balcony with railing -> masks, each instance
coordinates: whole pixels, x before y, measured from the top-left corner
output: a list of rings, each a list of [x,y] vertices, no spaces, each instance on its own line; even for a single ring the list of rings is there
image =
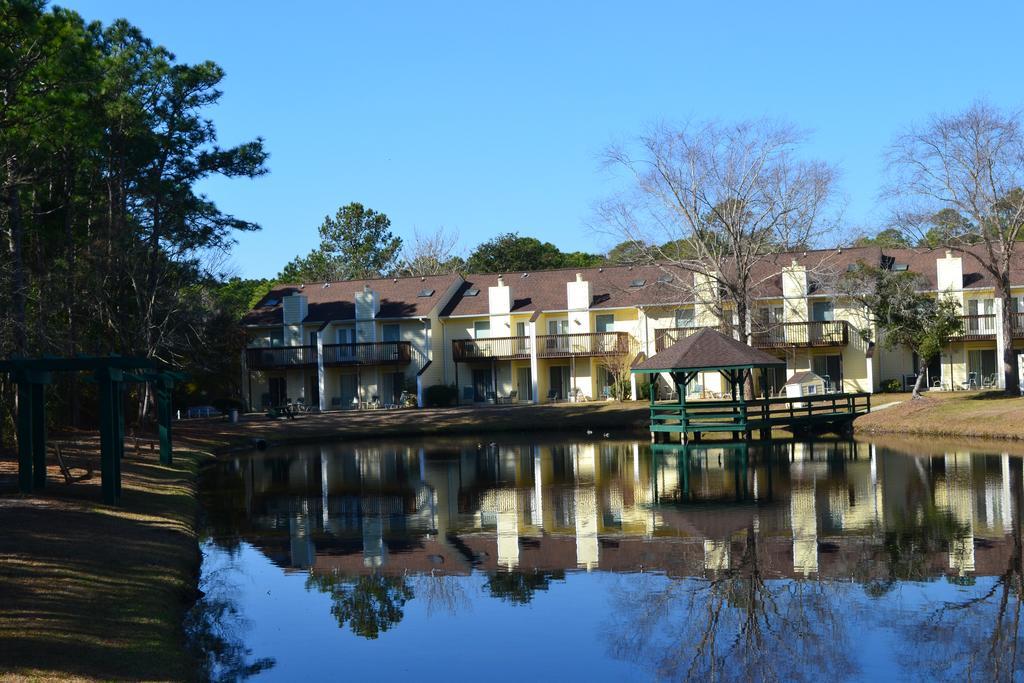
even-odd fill
[[[756,348],[767,349],[803,347],[843,347],[849,342],[849,327],[847,321],[821,321],[797,322],[770,324],[765,329],[755,329],[751,336],[751,345]],[[659,352],[701,329],[703,327],[686,327],[657,330],[655,336],[655,351]],[[726,324],[714,328],[729,336],[733,336],[732,329]]]
[[[316,347],[311,345],[301,346],[257,347],[246,349],[246,365],[251,370],[262,370],[296,368],[314,366],[317,364]]]
[[[323,345],[324,366],[389,365],[404,365],[410,363],[412,358],[411,343],[407,341],[385,342],[334,344]],[[247,367],[251,370],[277,370],[293,368],[315,367],[317,363],[317,347],[312,345],[303,346],[255,347],[246,349]]]
[[[410,363],[412,358],[411,342],[406,341],[396,341],[392,342],[369,342],[338,344],[324,344],[323,349],[323,362],[325,366],[362,366],[385,365],[406,365]]]
[[[973,314],[960,316],[962,324],[962,331],[957,338],[964,341],[974,341],[995,339],[997,328],[997,318],[995,314]]]
[[[757,348],[766,349],[796,347],[838,347],[847,345],[849,338],[848,322],[844,320],[836,321],[818,321],[779,323],[757,331],[752,334],[752,345]]]
[[[543,335],[537,337],[538,358],[552,358],[578,356],[613,356],[627,354],[629,350],[629,341],[628,334],[624,332],[600,332],[596,333],[586,333]]]
[[[589,333],[542,335],[536,336],[537,354],[538,358],[553,358],[579,356],[605,356],[625,354],[629,351],[629,343],[628,334],[624,332]],[[531,355],[531,338],[526,336],[453,340],[453,358],[458,362],[477,360],[528,360]]]
[[[509,360],[530,358],[530,336],[515,336],[513,337],[502,337],[452,340],[454,360],[458,362],[488,359]]]

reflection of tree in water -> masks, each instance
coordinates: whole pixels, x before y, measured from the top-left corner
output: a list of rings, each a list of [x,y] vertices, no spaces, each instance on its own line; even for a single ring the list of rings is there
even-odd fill
[[[923,619],[920,615],[908,616],[905,624],[900,625],[907,635],[905,642],[907,649],[902,659],[905,668],[921,678],[955,678],[963,680],[1010,681],[1024,679],[1024,635],[1021,630],[1022,604],[1024,597],[1024,546],[1022,542],[1020,513],[1024,496],[1020,468],[1018,464],[1011,469],[1010,483],[1016,503],[1012,533],[1011,550],[1004,572],[995,577],[966,581],[951,577],[950,581],[960,585],[955,598],[927,611]]]
[[[331,611],[342,628],[347,623],[353,633],[368,639],[375,639],[399,623],[404,615],[403,608],[407,601],[413,598],[414,594],[405,577],[374,574],[366,576],[347,577],[336,574],[310,573],[306,583],[307,590],[316,589],[330,595],[333,602]]]
[[[237,570],[233,565],[204,575],[201,587],[206,592],[185,615],[185,630],[188,649],[194,660],[197,679],[215,681],[238,681],[255,675],[272,668],[276,664],[273,658],[250,659],[253,651],[244,645],[243,634],[248,625],[232,597],[235,587],[228,574]]]
[[[610,649],[613,657],[653,666],[659,678],[678,680],[818,680],[822,678],[846,679],[856,673],[839,604],[841,585],[813,580],[768,580],[764,572],[766,554],[753,530],[748,530],[742,554],[736,566],[718,571],[709,579],[669,580],[661,591],[642,583],[638,589],[620,593],[613,602],[615,624],[610,631]]]
[[[865,593],[871,598],[880,598],[895,588],[898,581],[925,581],[934,577],[934,569],[930,563],[930,557],[947,551],[954,539],[964,538],[970,534],[969,526],[955,519],[951,513],[929,505],[907,516],[890,521],[883,537],[884,562],[880,563],[873,557],[868,557],[855,568],[854,578],[863,584]]]
[[[534,594],[537,590],[548,590],[551,580],[564,580],[565,574],[564,570],[548,571],[525,572],[517,571],[500,571],[488,576],[486,586],[492,596],[513,604],[523,605],[532,601]]]
[[[440,612],[445,612],[452,615],[456,614],[459,610],[467,608],[470,603],[469,599],[459,578],[442,574],[421,574],[414,579],[415,595],[425,603],[428,616]]]

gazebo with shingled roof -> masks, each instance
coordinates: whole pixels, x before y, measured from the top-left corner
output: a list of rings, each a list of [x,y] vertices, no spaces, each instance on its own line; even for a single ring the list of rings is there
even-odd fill
[[[651,431],[653,437],[679,432],[684,443],[692,432],[698,440],[703,432],[731,432],[734,438],[750,438],[751,430],[761,430],[762,438],[770,435],[771,427],[780,426],[789,429],[817,426],[829,429],[847,429],[854,416],[870,410],[870,394],[830,394],[816,399],[803,397],[799,406],[788,398],[747,400],[743,386],[754,379],[754,371],[787,366],[785,361],[709,328],[703,328],[631,368],[634,374],[669,375],[676,387],[679,403],[659,404],[651,391]],[[729,384],[731,398],[724,400],[686,402],[686,385],[699,374],[718,371]]]

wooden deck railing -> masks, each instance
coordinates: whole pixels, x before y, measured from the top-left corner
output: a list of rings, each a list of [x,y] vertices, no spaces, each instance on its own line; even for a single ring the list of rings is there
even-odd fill
[[[251,370],[260,370],[310,366],[317,364],[316,347],[311,345],[301,346],[264,347],[246,349],[246,359],[247,367]]]
[[[396,342],[373,342],[323,345],[324,366],[354,365],[405,365],[411,362],[412,354],[410,341],[398,341]]]
[[[530,359],[530,337],[524,336],[516,336],[514,337],[503,337],[453,340],[452,344],[454,360],[459,362],[480,359]]]
[[[822,321],[779,323],[770,325],[767,329],[755,329],[751,337],[752,346],[765,349],[795,347],[820,347],[845,346],[849,340],[849,327],[847,321]],[[703,328],[699,327],[686,327],[656,330],[655,341],[656,352],[660,352],[669,346]],[[714,328],[725,334],[732,337],[731,326],[721,325]]]
[[[544,335],[537,337],[538,358],[548,358],[578,356],[609,356],[626,354],[629,350],[628,334],[624,332],[605,332],[601,333],[587,333]]]
[[[536,336],[537,354],[538,358],[551,358],[575,356],[601,356],[625,354],[629,352],[629,343],[628,334],[624,332],[605,332],[550,335],[540,335]],[[487,359],[529,359],[531,352],[531,339],[525,336],[452,340],[453,358],[458,362]]]
[[[760,348],[813,347],[846,346],[849,340],[848,323],[844,320],[836,321],[819,321],[780,323],[771,325],[765,330],[755,331],[752,337],[753,346]]]
[[[349,365],[391,365],[408,364],[412,359],[411,343],[406,341],[384,342],[323,345],[324,365],[328,366]],[[317,366],[317,347],[310,345],[303,346],[259,347],[245,349],[247,366],[251,370],[266,370]]]
[[[962,331],[955,338],[965,341],[994,339],[996,334],[997,320],[995,314],[973,314],[959,316],[962,323]]]
[[[652,404],[650,410],[651,432],[742,432],[764,428],[793,426],[853,417],[871,411],[871,393],[832,393],[813,396],[758,399],[748,401],[716,400],[711,401],[697,400],[682,405],[677,402]]]

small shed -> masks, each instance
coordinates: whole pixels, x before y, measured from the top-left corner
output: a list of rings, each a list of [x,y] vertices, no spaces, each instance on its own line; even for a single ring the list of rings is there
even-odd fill
[[[811,371],[804,371],[796,373],[787,380],[784,386],[787,398],[797,398],[807,396],[817,396],[825,393],[825,383],[822,377]]]

